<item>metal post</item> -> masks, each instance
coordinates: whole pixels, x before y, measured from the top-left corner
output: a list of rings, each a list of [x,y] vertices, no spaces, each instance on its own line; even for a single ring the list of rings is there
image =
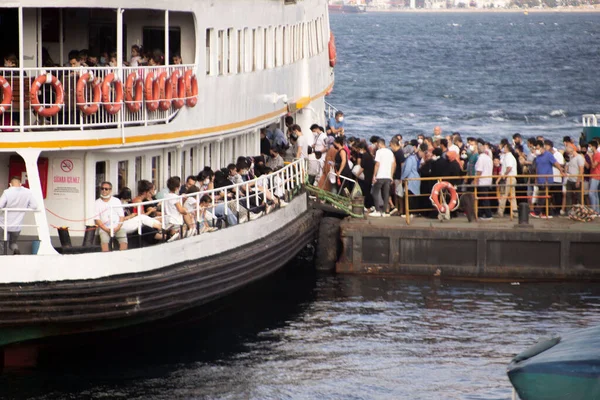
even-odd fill
[[[59,10],[59,65],[62,66],[64,62],[64,19],[63,10],[61,7]]]
[[[477,186],[475,186],[474,189],[474,204],[475,220],[478,220],[478,193]]]
[[[411,220],[410,216],[409,201],[408,182],[408,179],[403,182],[404,188],[404,192],[405,210],[406,224],[410,226],[410,220]]]
[[[585,201],[584,184],[584,179],[585,179],[583,175],[581,175],[577,178],[581,177],[580,184],[580,197],[581,205],[585,205]]]
[[[169,66],[170,62],[169,33],[169,11],[165,9],[165,66]]]
[[[19,7],[18,9],[19,39],[19,67],[20,71],[19,82],[20,97],[19,102],[19,110],[20,114],[19,123],[19,130],[22,134],[24,131],[24,95],[24,77],[25,75],[23,69],[24,56],[23,54],[24,50],[23,23],[24,25],[23,16],[23,7]]]
[[[546,207],[545,208],[546,216],[548,219],[549,215],[549,190],[548,181],[546,181],[546,190],[545,197],[546,195],[545,203]]]

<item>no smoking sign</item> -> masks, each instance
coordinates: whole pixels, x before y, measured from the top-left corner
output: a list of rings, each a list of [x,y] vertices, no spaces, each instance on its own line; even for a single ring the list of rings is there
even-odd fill
[[[64,159],[66,160],[62,160],[60,164],[60,167],[62,171],[68,173],[72,171],[74,166],[72,161],[68,159]]]

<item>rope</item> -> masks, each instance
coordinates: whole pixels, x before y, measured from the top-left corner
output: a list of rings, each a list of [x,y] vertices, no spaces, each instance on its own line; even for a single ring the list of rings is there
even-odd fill
[[[98,214],[88,218],[82,219],[69,219],[61,216],[53,212],[47,208],[45,208],[46,211],[51,214],[55,216],[60,219],[71,222],[84,222],[91,219],[95,219],[100,215]]]

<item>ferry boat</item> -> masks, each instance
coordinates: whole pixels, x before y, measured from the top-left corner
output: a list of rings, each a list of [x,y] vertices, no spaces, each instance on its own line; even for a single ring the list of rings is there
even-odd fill
[[[366,5],[362,4],[353,3],[337,2],[330,3],[328,8],[330,13],[336,13],[351,14],[362,13],[366,12]]]
[[[291,115],[306,133],[312,123],[325,124],[325,95],[332,89],[334,78],[329,55],[330,28],[326,0],[188,1],[67,1],[22,0],[0,4],[1,55],[9,61],[1,70],[0,179],[6,183],[15,175],[31,190],[37,209],[1,209],[0,213],[25,212],[21,234],[21,255],[12,255],[9,249],[0,259],[0,343],[6,364],[20,362],[10,354],[25,345],[70,335],[107,331],[155,321],[208,304],[263,277],[284,265],[314,238],[318,219],[310,209],[302,187],[306,169],[300,159],[262,178],[272,192],[276,185],[287,195],[288,205],[249,222],[170,242],[121,251],[99,252],[97,246],[78,246],[94,229],[94,205],[101,182],[111,181],[115,194],[124,187],[135,189],[142,178],[152,182],[160,193],[169,177],[195,175],[207,165],[216,171],[240,157],[260,154],[259,129],[274,124],[284,128],[283,117]],[[128,63],[133,45],[149,50],[159,49],[165,62],[146,66]],[[255,181],[218,189],[220,193],[235,192],[233,213],[259,192],[248,187]],[[85,48],[107,66],[84,66],[68,53]],[[59,227],[68,229],[74,247],[61,246]],[[176,56],[184,62],[174,65],[171,56]],[[246,190],[246,197],[240,195],[242,185]],[[133,205],[134,209],[150,204]]]

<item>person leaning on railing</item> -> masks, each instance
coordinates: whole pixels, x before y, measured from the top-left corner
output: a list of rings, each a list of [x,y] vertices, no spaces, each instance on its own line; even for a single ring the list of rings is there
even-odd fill
[[[600,159],[599,144],[597,140],[593,140],[589,143],[593,153],[591,157],[591,168],[590,172],[591,174],[589,195],[590,199],[590,204],[596,213],[600,213],[599,198],[598,190],[600,185]]]
[[[9,189],[5,190],[0,198],[0,209],[6,208],[21,209],[37,209],[37,205],[29,189],[21,186],[21,181],[19,177],[15,176],[11,178]],[[23,211],[9,211],[6,214],[6,220],[4,219],[5,211],[0,212],[0,240],[4,241],[4,230],[6,228],[9,247],[15,255],[21,254],[17,242],[21,231],[21,227],[25,212]],[[6,254],[5,243],[2,242],[1,254]]]

